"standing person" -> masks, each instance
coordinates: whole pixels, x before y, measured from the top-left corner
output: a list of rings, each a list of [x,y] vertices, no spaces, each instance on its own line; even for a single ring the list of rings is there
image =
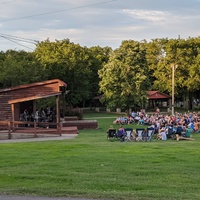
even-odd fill
[[[160,110],[158,106],[156,109],[156,114],[159,115],[160,114]]]
[[[28,121],[28,113],[27,109],[25,109],[23,115],[24,113],[24,120],[27,121]]]
[[[34,116],[36,123],[39,121],[39,111],[40,110],[36,109],[35,116]]]
[[[48,118],[49,117],[51,113],[51,110],[49,106],[47,106],[46,110],[46,114]]]
[[[27,121],[28,121],[28,111],[29,110],[25,109],[23,115],[24,120]],[[25,124],[25,127],[28,127],[28,124]]]
[[[46,114],[43,108],[41,110],[41,121],[44,122],[46,121]]]

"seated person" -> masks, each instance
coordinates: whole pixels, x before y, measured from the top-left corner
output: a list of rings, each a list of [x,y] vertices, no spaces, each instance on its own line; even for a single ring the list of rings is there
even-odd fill
[[[139,122],[138,120],[138,125],[143,125],[144,123],[143,117],[140,117]]]
[[[134,119],[136,123],[140,120],[140,118],[137,114]]]
[[[133,119],[131,115],[130,114],[127,118],[127,124],[130,124],[134,122],[134,117]]]
[[[182,135],[183,129],[182,125],[180,124],[179,123],[176,129],[176,135],[177,133],[180,137]]]
[[[106,134],[107,132],[107,137],[110,138],[117,137],[116,130],[111,124],[107,131]]]
[[[158,134],[158,140],[167,140],[166,131],[163,127]]]
[[[168,124],[167,129],[167,136],[168,138],[172,138],[172,134],[173,136],[175,134],[175,130],[172,124]]]
[[[134,119],[136,114],[134,111],[131,113],[132,118]]]
[[[190,138],[190,136],[193,131],[190,127],[186,126],[186,130],[184,134],[182,134],[183,137]]]
[[[119,129],[118,130],[118,136],[117,134],[118,138],[120,138],[120,141],[124,141],[125,135],[125,131],[122,125],[121,125]]]
[[[194,122],[192,121],[188,124],[188,128],[190,128],[193,133],[194,130]]]
[[[110,127],[108,129],[106,133],[110,132],[108,131],[111,130],[115,130],[113,126],[111,124]]]
[[[121,118],[122,117],[117,117],[117,119],[113,121],[113,124],[120,124]]]
[[[121,125],[126,124],[127,119],[125,118],[127,117],[121,116],[120,120],[120,124],[123,124]]]
[[[199,123],[198,120],[195,119],[194,124],[194,131],[197,132],[198,132],[199,127],[198,126]]]
[[[178,141],[182,139],[183,140],[193,140],[195,139],[190,137],[190,136],[193,131],[189,126],[186,126],[186,130],[184,132],[183,131],[181,136],[180,137],[177,133],[176,136],[176,140]]]

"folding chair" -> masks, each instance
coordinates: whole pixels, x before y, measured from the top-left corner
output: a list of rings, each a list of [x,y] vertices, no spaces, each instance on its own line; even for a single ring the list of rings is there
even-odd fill
[[[109,140],[111,138],[117,138],[117,134],[116,129],[109,129],[107,133],[107,140]]]
[[[147,128],[147,141],[151,141],[152,139],[153,134],[154,136],[154,129],[152,128]]]
[[[143,137],[145,129],[143,128],[136,128],[136,141],[143,141]]]
[[[123,142],[125,141],[125,134],[124,130],[118,130],[117,136],[120,141]]]
[[[125,141],[133,141],[133,129],[131,128],[126,128],[125,131]]]

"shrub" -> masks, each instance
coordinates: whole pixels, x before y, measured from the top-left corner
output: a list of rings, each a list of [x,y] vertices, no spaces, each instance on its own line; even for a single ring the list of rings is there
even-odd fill
[[[80,121],[83,117],[83,113],[81,109],[79,108],[73,108],[69,107],[66,109],[65,116],[77,116]]]

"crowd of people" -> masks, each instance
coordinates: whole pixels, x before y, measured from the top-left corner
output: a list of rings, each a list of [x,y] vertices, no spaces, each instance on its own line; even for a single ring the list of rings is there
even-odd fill
[[[21,113],[20,118],[21,121],[27,121],[34,122],[32,121],[39,122],[53,122],[55,118],[55,116],[56,114],[54,109],[49,107],[48,105],[46,108],[36,109],[35,113],[31,111],[28,111],[28,109],[25,109],[23,113]]]
[[[151,114],[147,114],[144,110],[142,110],[138,112],[132,112],[127,116],[122,116],[116,117],[118,118],[112,122],[115,124],[120,124],[120,127],[125,124],[137,123],[139,125],[147,125],[147,126],[152,128],[157,137],[158,140],[167,140],[167,138],[175,137],[184,137],[189,138],[191,133],[196,132],[196,133],[200,133],[200,113],[195,112],[179,113],[177,112],[173,115],[165,114],[161,114],[159,109],[157,108],[155,113]]]

